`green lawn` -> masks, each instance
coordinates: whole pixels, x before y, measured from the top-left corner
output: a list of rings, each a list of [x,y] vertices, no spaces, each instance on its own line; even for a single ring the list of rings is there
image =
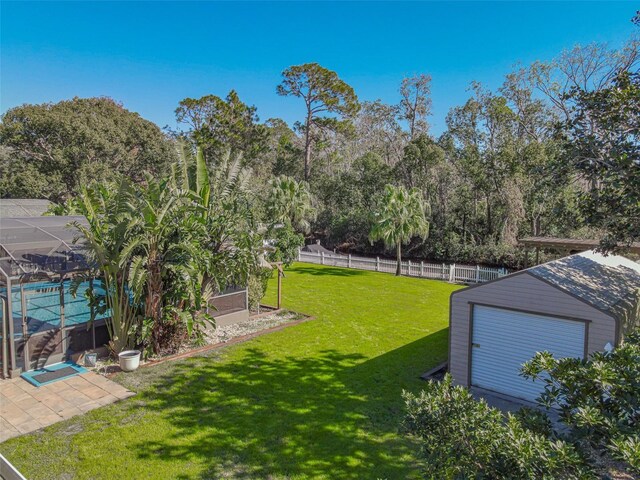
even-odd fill
[[[138,392],[135,397],[52,426],[41,432],[0,443],[0,451],[30,479],[203,478],[254,478],[401,479],[414,477],[418,470],[411,444],[397,431],[402,414],[401,391],[420,389],[419,375],[446,358],[449,294],[458,287],[441,282],[297,263],[287,270],[283,285],[285,307],[315,316],[314,320],[200,357],[119,375],[118,381]],[[267,300],[273,302],[274,292],[270,289]]]

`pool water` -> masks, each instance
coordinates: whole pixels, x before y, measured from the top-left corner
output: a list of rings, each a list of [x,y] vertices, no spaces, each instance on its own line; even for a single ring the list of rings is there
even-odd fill
[[[61,327],[61,288],[63,293],[65,327],[83,324],[91,320],[91,309],[85,294],[89,287],[89,281],[83,282],[79,287],[75,297],[70,293],[71,281],[65,281],[62,285],[58,282],[43,282],[24,284],[22,288],[18,286],[13,286],[11,294],[15,333],[17,337],[22,335],[22,304],[24,299],[28,333],[31,334]],[[100,280],[94,280],[93,285],[98,294],[102,287]],[[96,320],[108,317],[108,313],[100,315],[96,314]],[[0,295],[6,298],[6,289],[0,290]]]

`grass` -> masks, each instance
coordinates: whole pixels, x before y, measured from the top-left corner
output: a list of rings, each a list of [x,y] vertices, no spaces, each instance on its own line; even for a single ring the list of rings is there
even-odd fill
[[[138,392],[135,397],[52,426],[44,430],[0,444],[0,451],[30,479],[194,478],[347,479],[377,478],[400,479],[416,477],[419,469],[413,453],[415,447],[398,431],[402,415],[402,389],[417,391],[420,387],[419,375],[447,358],[448,295],[458,287],[441,282],[297,263],[287,270],[283,285],[285,307],[312,315],[316,319],[205,356],[167,363],[120,376],[117,380]],[[274,304],[275,293],[270,287],[266,300]]]

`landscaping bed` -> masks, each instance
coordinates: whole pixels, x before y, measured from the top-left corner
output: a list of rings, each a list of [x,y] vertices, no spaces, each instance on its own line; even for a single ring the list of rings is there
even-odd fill
[[[175,354],[163,356],[153,356],[140,362],[142,368],[203,353],[224,346],[229,343],[236,343],[251,339],[264,333],[268,333],[287,326],[299,323],[310,318],[306,315],[288,310],[267,307],[259,314],[252,315],[248,320],[229,325],[218,326],[213,330],[205,330],[204,335],[205,345],[186,344]],[[108,357],[99,359],[95,367],[89,369],[101,374],[110,377],[121,371],[118,362]]]
[[[205,333],[205,339],[208,344],[212,344],[225,343],[235,338],[245,336],[305,318],[305,315],[286,310],[276,310],[251,317],[246,321],[224,326],[218,326],[214,331]]]

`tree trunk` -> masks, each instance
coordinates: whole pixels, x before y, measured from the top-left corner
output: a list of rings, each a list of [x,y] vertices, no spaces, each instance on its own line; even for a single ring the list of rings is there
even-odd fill
[[[311,137],[310,133],[311,123],[311,114],[309,113],[307,117],[305,132],[305,148],[304,171],[304,180],[307,181],[309,180],[309,175],[311,155]]]
[[[487,237],[489,238],[491,237],[493,233],[492,216],[492,210],[490,201],[489,196],[486,196],[486,202],[487,200],[486,209],[486,225]]]
[[[466,212],[467,211],[463,212],[462,223],[463,241],[463,245],[465,245],[466,247],[467,241],[467,230],[466,223],[467,217]]]
[[[399,241],[397,244],[397,263],[396,276],[400,276],[401,274],[401,244]]]
[[[153,249],[150,253],[148,261],[148,285],[147,297],[145,303],[145,316],[153,320],[152,333],[152,342],[154,351],[158,352],[160,348],[159,338],[159,334],[162,328],[162,293],[163,287],[162,283],[161,264],[158,252]]]
[[[531,222],[532,226],[532,235],[535,236],[540,236],[541,226],[541,220],[540,215],[534,215]]]
[[[414,138],[415,134],[415,127],[417,112],[418,97],[419,97],[417,90],[416,92],[416,98],[413,107],[412,112],[412,116],[410,124],[410,140],[411,142]]]

